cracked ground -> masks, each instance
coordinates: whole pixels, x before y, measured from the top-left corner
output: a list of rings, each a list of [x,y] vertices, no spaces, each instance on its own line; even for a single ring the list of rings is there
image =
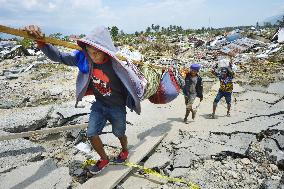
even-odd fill
[[[140,134],[140,137],[144,137],[149,133],[168,133],[168,135],[151,156],[147,157],[145,160],[144,166],[152,168],[163,174],[168,176],[182,178],[197,184],[202,188],[242,188],[271,189],[284,188],[284,117],[284,95],[282,90],[276,90],[271,91],[269,87],[261,90],[255,90],[249,88],[234,92],[231,117],[226,117],[226,105],[224,101],[219,104],[216,114],[217,119],[210,119],[209,116],[212,110],[212,103],[217,92],[212,86],[212,89],[200,105],[198,111],[196,120],[192,121],[187,125],[182,122],[184,114],[184,106],[182,96],[167,106],[154,107],[146,102],[143,105],[143,112],[141,116],[137,117],[129,116],[134,120],[129,120],[134,124],[143,127],[142,119],[146,125],[148,120],[156,120],[158,124],[152,123],[152,128]],[[188,188],[186,185],[177,183],[170,183],[165,180],[157,178],[139,171],[130,176],[119,184],[123,188],[133,188],[131,183],[136,182],[136,188]],[[283,86],[283,83],[279,83],[279,89]],[[161,124],[163,119],[168,120]]]

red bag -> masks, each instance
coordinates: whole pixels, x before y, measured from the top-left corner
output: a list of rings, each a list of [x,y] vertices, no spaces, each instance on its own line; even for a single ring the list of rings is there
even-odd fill
[[[165,104],[170,102],[176,98],[179,94],[180,90],[180,87],[173,72],[171,70],[167,70],[163,75],[158,89],[156,93],[149,98],[149,101],[155,104]]]

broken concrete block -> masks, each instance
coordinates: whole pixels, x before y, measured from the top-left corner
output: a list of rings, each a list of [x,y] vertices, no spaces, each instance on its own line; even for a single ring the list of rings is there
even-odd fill
[[[156,153],[155,153],[149,157],[149,159],[145,162],[144,166],[148,168],[153,168],[155,167],[160,168],[164,168],[169,164],[171,160],[168,153],[164,152],[158,152]]]
[[[41,146],[36,144],[28,140],[22,139],[17,139],[13,140],[1,141],[0,144],[1,148],[0,149],[0,173],[6,172],[20,166],[24,165],[28,162],[35,161],[41,158],[41,154],[46,150]],[[1,131],[0,130],[0,135],[7,135],[8,133]]]
[[[34,107],[18,109],[11,109],[5,112],[4,111],[4,115],[2,115],[2,119],[0,119],[0,129],[4,130],[4,131],[16,133],[19,132],[31,131],[34,130],[39,129],[47,125],[47,123],[48,117],[52,108],[49,106],[41,106],[39,107]]]
[[[69,171],[67,167],[58,167],[55,162],[51,159],[41,161],[32,163],[29,165],[20,167],[10,172],[1,175],[0,178],[1,187],[6,188],[22,189],[20,188],[30,189],[59,189],[68,188],[73,180],[69,174]]]

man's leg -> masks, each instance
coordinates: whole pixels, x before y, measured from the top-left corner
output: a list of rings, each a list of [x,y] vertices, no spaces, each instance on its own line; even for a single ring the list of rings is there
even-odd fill
[[[105,152],[103,144],[99,136],[102,132],[103,129],[106,124],[106,118],[103,112],[104,112],[105,107],[100,103],[99,102],[95,102],[92,107],[91,110],[87,132],[87,135],[94,149],[99,155],[101,159],[97,161],[97,163],[88,169],[94,176],[100,172],[109,164],[109,160]]]
[[[108,160],[108,157],[105,152],[103,143],[102,142],[99,136],[97,135],[92,137],[91,137],[90,141],[91,141],[92,146],[97,153],[98,153],[101,158],[101,159]]]
[[[184,119],[184,121],[187,125],[188,123],[187,118],[188,118],[190,111],[191,110],[187,107],[186,106],[186,111]]]
[[[231,104],[227,104],[227,116],[229,117],[230,116]]]
[[[128,156],[128,151],[127,144],[128,146],[127,138],[125,134],[126,130],[126,107],[122,106],[124,107],[112,107],[109,111],[109,121],[111,122],[112,126],[112,131],[114,135],[118,138],[122,147],[122,149],[119,155],[112,161],[115,163],[119,164],[123,163],[127,160]]]
[[[215,118],[215,114],[216,112],[218,102],[220,101],[223,96],[223,93],[219,91],[213,103],[213,109],[212,118],[214,119]]]
[[[188,106],[189,99],[186,95],[185,98],[186,111],[184,119],[184,121],[187,125],[188,122],[187,119],[189,115],[190,111],[190,108]]]
[[[88,127],[87,132],[87,136],[89,139],[91,144],[94,149],[99,155],[101,158],[107,160],[108,158],[104,150],[104,147],[99,135],[102,131],[106,123],[106,119],[104,115],[103,114],[103,109],[102,105],[98,102],[95,102],[91,109],[92,109],[91,114],[90,112]]]
[[[125,134],[123,137],[119,137],[120,142],[122,147],[122,151],[128,151],[128,147],[127,149],[128,143],[127,137]]]
[[[225,95],[225,99],[227,104],[227,116],[229,117],[230,116],[231,104],[231,99],[232,93],[228,93]]]
[[[212,117],[214,120],[215,116],[217,106],[217,103],[215,101],[213,104],[213,110]]]

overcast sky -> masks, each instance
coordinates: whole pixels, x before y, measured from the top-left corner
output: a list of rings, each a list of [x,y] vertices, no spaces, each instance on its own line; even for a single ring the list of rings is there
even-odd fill
[[[153,23],[163,26],[176,25],[180,25],[184,28],[199,28],[203,26],[219,27],[245,25],[254,25],[258,21],[262,21],[268,17],[284,13],[284,0],[133,0],[129,1],[123,0],[0,0],[0,24],[15,27],[21,27],[25,25],[34,24],[41,26],[46,33],[60,32],[66,34],[76,34],[87,33],[98,25],[110,26],[115,25],[129,33],[142,30]]]

